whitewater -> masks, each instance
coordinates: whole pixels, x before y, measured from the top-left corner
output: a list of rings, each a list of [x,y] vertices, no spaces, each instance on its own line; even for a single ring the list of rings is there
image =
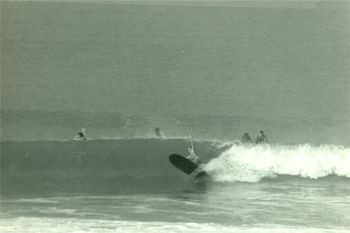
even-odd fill
[[[342,146],[328,145],[312,146],[307,144],[291,146],[275,145],[253,145],[249,146],[243,145],[235,145],[221,154],[219,157],[212,160],[206,165],[206,170],[211,173],[215,180],[221,182],[232,182],[236,181],[257,182],[266,177],[275,177],[278,175],[284,175],[297,176],[305,178],[317,179],[323,177],[332,175],[350,178],[350,149]]]
[[[240,143],[236,141],[204,140],[194,140],[195,146],[209,176],[205,182],[197,182],[171,165],[168,160],[169,154],[174,153],[186,155],[189,142],[187,138],[147,138],[136,138],[91,139],[86,141],[61,140],[13,141],[1,141],[1,205],[0,232],[171,232],[337,232],[341,233],[350,231],[350,148],[338,145],[323,145],[301,144],[291,145],[273,144],[257,145]]]

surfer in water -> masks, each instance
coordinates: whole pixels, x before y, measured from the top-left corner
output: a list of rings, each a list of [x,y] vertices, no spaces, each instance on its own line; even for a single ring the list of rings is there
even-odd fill
[[[241,142],[244,143],[252,143],[252,140],[249,134],[248,133],[244,133],[244,134],[241,139]]]
[[[257,145],[258,144],[262,144],[267,143],[267,138],[263,131],[261,130],[260,129],[259,134],[255,141]]]
[[[193,141],[191,136],[189,136],[190,138],[191,144],[189,148],[188,149],[189,154],[186,158],[198,164],[200,161],[200,159],[198,155],[197,155],[195,150],[194,147]]]
[[[78,134],[74,139],[77,140],[87,140],[86,133],[86,129],[84,128],[82,128],[80,132]]]
[[[161,131],[160,133],[160,128],[158,127],[156,127],[154,131],[155,132],[155,136],[161,138],[162,136]]]

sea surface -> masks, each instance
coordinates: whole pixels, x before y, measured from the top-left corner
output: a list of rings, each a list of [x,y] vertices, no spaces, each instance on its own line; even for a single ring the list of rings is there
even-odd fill
[[[195,1],[189,2],[157,1],[147,4],[141,1],[76,1],[1,1],[1,75],[0,144],[1,152],[0,233],[121,233],[193,233],[350,233],[350,202],[349,5],[349,1]],[[168,156],[173,153],[188,155],[189,135],[193,138],[196,150],[208,175],[207,179],[196,180],[180,171],[170,164]],[[261,129],[268,137],[267,145],[240,144],[239,140],[246,131],[254,138]],[[86,128],[88,141],[72,140],[82,128]],[[155,127],[160,127],[162,138],[153,137]]]
[[[136,138],[104,139],[92,139],[84,141],[58,140],[1,141],[1,208],[0,231],[5,232],[135,232],[313,232],[350,232],[350,150],[347,146],[301,144],[289,145],[277,144],[255,145],[244,145],[236,141],[204,140],[195,140],[194,144],[198,153],[205,164],[204,168],[209,175],[207,179],[196,180],[173,167],[168,160],[168,154],[175,153],[186,155],[189,142],[187,137],[167,138],[140,137]]]

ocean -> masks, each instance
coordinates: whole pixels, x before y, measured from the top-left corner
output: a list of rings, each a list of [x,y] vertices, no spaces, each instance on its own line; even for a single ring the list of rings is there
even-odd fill
[[[156,1],[80,1],[0,1],[1,97],[0,115],[1,123],[1,148],[0,233],[7,233],[121,233],[191,233],[235,233],[350,233],[350,194],[349,13],[349,1]],[[206,179],[196,180],[180,171],[169,163],[168,156],[173,153],[188,155],[189,135],[193,138],[196,150],[208,175]],[[255,139],[260,129],[267,135],[268,145],[241,144],[239,140],[246,131]],[[82,128],[86,128],[88,141],[72,140]],[[157,126],[164,137],[156,138],[153,133]]]
[[[299,144],[295,145],[268,144],[264,145],[243,145],[237,141],[199,140],[194,141],[197,152],[205,164],[204,168],[209,175],[207,179],[198,181],[176,169],[168,160],[168,154],[175,153],[186,155],[189,142],[187,138],[166,138],[141,137],[137,138],[105,139],[91,139],[86,141],[62,140],[1,141],[1,232],[176,232],[350,232],[350,149],[344,146]]]

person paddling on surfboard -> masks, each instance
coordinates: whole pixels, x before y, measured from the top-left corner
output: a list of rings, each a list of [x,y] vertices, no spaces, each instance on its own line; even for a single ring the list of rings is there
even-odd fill
[[[80,132],[78,134],[74,139],[77,140],[87,140],[86,133],[86,129],[84,128],[82,128]]]
[[[260,130],[259,133],[258,137],[257,137],[255,142],[257,143],[255,144],[260,144],[269,143],[267,142],[267,138],[266,136],[262,130]]]
[[[186,158],[198,164],[200,162],[200,158],[199,157],[196,153],[191,135],[189,136],[190,138],[191,144],[189,148],[188,149],[189,154]]]

